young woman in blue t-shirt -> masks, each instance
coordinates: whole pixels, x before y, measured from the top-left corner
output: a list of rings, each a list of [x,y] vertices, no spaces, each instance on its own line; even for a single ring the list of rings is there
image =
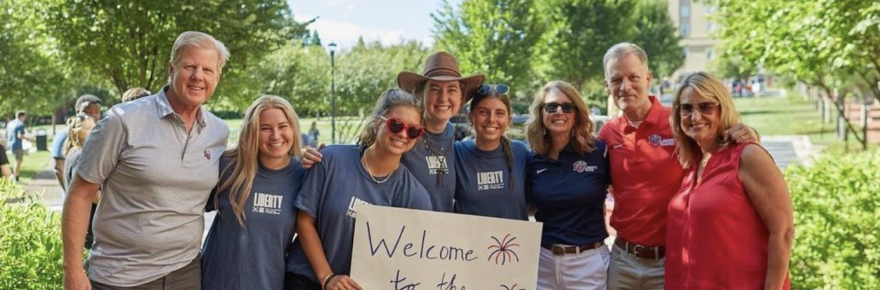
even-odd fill
[[[299,210],[297,217],[297,238],[293,251],[288,259],[286,289],[310,290],[362,289],[350,276],[354,228],[358,204],[367,204],[427,210],[432,210],[429,196],[424,188],[401,162],[401,156],[413,148],[425,130],[419,125],[421,116],[418,101],[410,94],[398,89],[390,89],[383,93],[377,103],[370,121],[361,134],[357,145],[332,145],[322,149],[323,161],[309,170],[304,184],[296,201],[296,206]]]
[[[218,211],[203,248],[202,269],[202,289],[283,289],[284,285],[286,259],[295,232],[296,210],[293,203],[302,183],[304,172],[298,159],[300,152],[300,136],[297,115],[288,101],[276,96],[263,96],[253,102],[246,112],[237,145],[226,151],[220,161],[221,178],[205,209]],[[206,154],[204,158],[216,158]]]
[[[524,142],[510,140],[505,134],[512,121],[510,100],[506,94],[510,89],[504,84],[497,85],[482,85],[471,99],[468,120],[473,127],[475,135],[473,139],[462,140],[455,143],[456,188],[455,195],[456,212],[475,215],[522,220],[528,220],[525,194],[526,162],[530,153]]]

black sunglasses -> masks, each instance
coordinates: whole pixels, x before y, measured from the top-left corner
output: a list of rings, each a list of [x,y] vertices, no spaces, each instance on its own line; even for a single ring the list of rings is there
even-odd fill
[[[543,108],[546,113],[555,113],[561,106],[563,114],[564,113],[571,113],[573,112],[578,108],[572,103],[567,102],[563,103],[552,102],[548,103],[543,103]]]
[[[413,139],[417,139],[423,134],[424,130],[421,126],[413,124],[414,125],[408,125],[398,118],[394,117],[388,118],[381,116],[379,117],[385,120],[386,126],[391,133],[396,134],[400,133],[402,131],[406,130],[406,134],[408,138]]]
[[[682,115],[691,115],[695,110],[699,110],[700,113],[704,115],[709,115],[713,114],[715,110],[721,104],[713,102],[701,102],[703,103],[694,104],[686,103],[682,103],[678,105],[679,109],[679,113]]]
[[[492,85],[484,84],[478,89],[477,93],[485,96],[491,94],[492,91],[496,92],[497,94],[504,95],[508,93],[509,92],[509,88],[508,86],[504,84],[500,84]]]

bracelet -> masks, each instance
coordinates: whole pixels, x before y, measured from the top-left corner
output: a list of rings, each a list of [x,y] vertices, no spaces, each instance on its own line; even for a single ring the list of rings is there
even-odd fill
[[[332,274],[328,274],[323,280],[322,284],[322,289],[326,290],[329,283],[332,279],[333,278],[337,276],[337,274],[336,274],[330,273]]]

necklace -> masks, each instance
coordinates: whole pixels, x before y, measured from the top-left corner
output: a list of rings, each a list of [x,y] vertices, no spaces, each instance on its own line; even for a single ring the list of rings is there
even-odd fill
[[[396,168],[383,179],[380,180],[375,177],[371,172],[372,171],[369,167],[366,160],[366,151],[364,151],[364,153],[361,158],[361,161],[371,179],[377,184],[381,184],[384,183],[390,179],[396,171],[398,169]]]

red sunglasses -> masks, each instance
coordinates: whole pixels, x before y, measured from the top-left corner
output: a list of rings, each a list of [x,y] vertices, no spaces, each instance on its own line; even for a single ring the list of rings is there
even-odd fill
[[[405,130],[408,138],[413,139],[417,139],[423,134],[424,130],[421,126],[413,124],[412,125],[408,125],[398,118],[395,117],[387,118],[383,116],[379,117],[386,121],[385,122],[388,129],[391,133],[397,134]]]

